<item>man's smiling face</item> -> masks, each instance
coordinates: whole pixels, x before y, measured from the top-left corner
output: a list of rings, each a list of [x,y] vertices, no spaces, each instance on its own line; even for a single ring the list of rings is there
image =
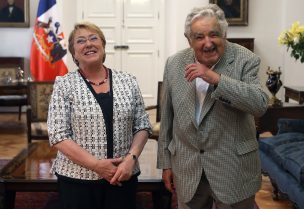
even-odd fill
[[[204,18],[199,18],[193,21],[191,25],[191,32],[189,40],[190,47],[194,50],[196,58],[200,63],[204,64],[209,67],[213,66],[220,58],[224,53],[226,40],[221,32],[220,27],[216,18],[217,17],[202,17]]]

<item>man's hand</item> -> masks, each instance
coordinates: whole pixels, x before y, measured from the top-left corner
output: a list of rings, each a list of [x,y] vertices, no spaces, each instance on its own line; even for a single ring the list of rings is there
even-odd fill
[[[175,192],[175,186],[173,180],[173,174],[172,169],[163,169],[162,178],[164,182],[166,189],[172,193]]]
[[[202,64],[197,63],[194,63],[187,65],[185,69],[185,78],[190,82],[194,80],[196,78],[201,78],[210,84],[216,85],[218,84],[220,79],[220,75],[209,68]]]

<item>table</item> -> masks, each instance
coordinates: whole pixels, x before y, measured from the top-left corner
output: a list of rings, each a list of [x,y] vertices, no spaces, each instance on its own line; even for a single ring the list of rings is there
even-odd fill
[[[56,176],[49,173],[52,162],[55,158],[56,152],[54,149],[50,148],[48,142],[42,141],[29,144],[27,148],[23,150],[0,171],[0,192],[3,196],[3,204],[5,209],[14,209],[15,196],[16,192],[46,192],[57,191],[57,185]],[[161,171],[155,167],[155,165],[150,166],[153,161],[149,155],[139,157],[143,159],[146,157],[146,165],[144,162],[140,161],[141,168],[143,166],[142,173],[139,177],[138,192],[151,192],[152,194],[153,204],[155,209],[171,209],[171,194],[165,188],[161,178]],[[141,154],[145,155],[145,153]]]
[[[9,82],[1,80],[0,83],[0,95],[20,95],[27,94],[27,81],[22,81],[24,82],[14,80]]]
[[[302,105],[291,103],[284,103],[280,106],[269,107],[264,115],[258,118],[255,118],[255,121],[258,133],[262,133],[268,131],[272,133],[272,135],[274,135],[278,132],[277,122],[279,118],[303,119],[304,119],[304,105]]]
[[[299,104],[303,104],[304,102],[304,86],[300,87],[302,86],[284,86],[285,90],[285,102],[289,102],[289,98],[290,98],[297,101]]]

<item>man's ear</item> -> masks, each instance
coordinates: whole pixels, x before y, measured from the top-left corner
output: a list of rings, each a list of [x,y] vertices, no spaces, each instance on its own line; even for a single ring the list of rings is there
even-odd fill
[[[190,39],[186,34],[185,32],[184,35],[186,38],[190,46],[191,46],[191,40]]]
[[[225,40],[227,37],[227,31],[224,35]]]

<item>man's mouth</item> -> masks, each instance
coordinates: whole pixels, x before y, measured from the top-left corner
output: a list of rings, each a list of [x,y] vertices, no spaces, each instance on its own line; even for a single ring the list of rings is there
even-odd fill
[[[206,53],[211,53],[216,51],[216,47],[215,46],[211,46],[213,47],[205,48],[204,47],[203,52]]]

